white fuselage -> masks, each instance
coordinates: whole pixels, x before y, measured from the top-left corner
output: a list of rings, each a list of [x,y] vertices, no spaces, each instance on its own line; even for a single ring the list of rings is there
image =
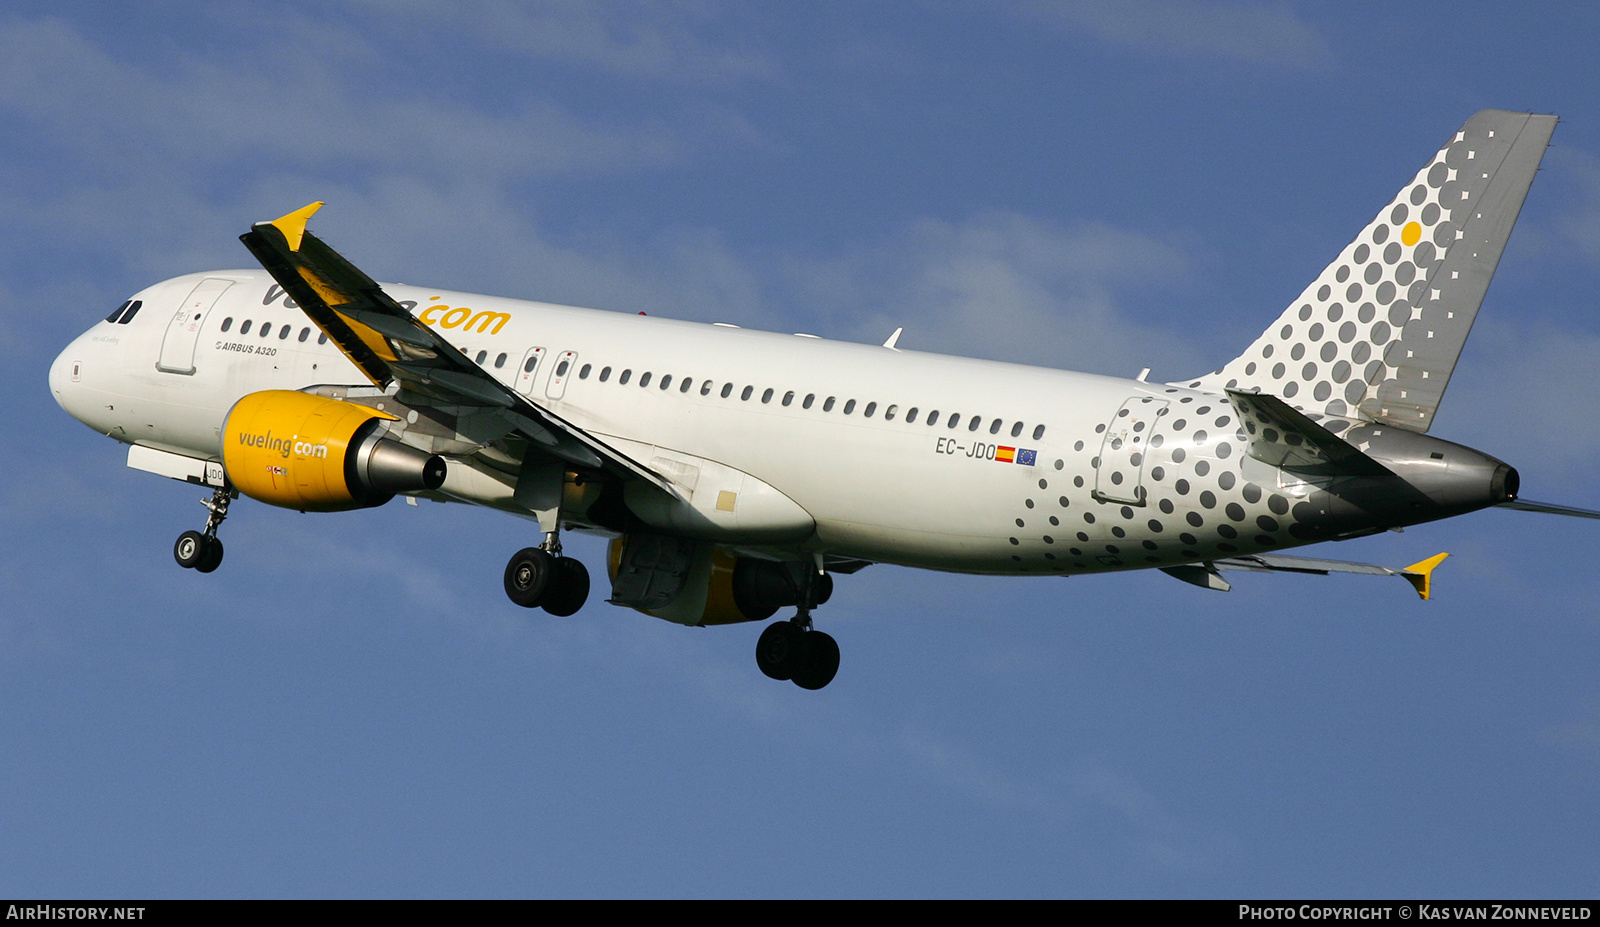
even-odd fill
[[[666,468],[699,464],[750,477],[798,506],[815,525],[803,538],[783,538],[788,548],[937,569],[987,573],[1077,573],[1171,565],[1307,543],[1291,530],[1296,517],[1314,517],[1315,486],[1249,458],[1236,415],[1225,396],[1175,386],[772,333],[388,284],[384,290],[498,380],[640,462]],[[49,383],[60,405],[89,426],[124,442],[219,461],[219,434],[231,405],[253,391],[367,382],[361,373],[286,297],[263,270],[188,275],[155,285],[136,296],[143,308],[129,324],[101,322],[73,342],[53,364]],[[207,278],[233,281],[197,320],[175,321]],[[478,482],[445,486],[454,497],[507,508],[507,490],[479,491]],[[761,526],[752,522],[748,544],[762,543]]]

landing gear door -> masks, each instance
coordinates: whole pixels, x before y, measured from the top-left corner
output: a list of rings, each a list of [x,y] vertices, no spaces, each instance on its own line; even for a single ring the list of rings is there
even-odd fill
[[[574,371],[576,356],[576,352],[567,351],[562,353],[555,359],[555,366],[551,374],[547,388],[547,397],[554,400],[558,400],[562,398],[567,383]]]
[[[532,347],[526,353],[517,374],[515,388],[524,395],[531,396],[534,390],[536,378],[545,353],[545,347]]]
[[[1159,417],[1165,415],[1168,401],[1145,396],[1136,396],[1127,400],[1107,425],[1096,466],[1096,485],[1094,496],[1103,501],[1139,505],[1145,504],[1145,492],[1142,482],[1144,467],[1150,440]]]
[[[165,334],[157,367],[162,372],[185,375],[195,374],[194,358],[199,332],[205,317],[222,293],[234,283],[230,280],[217,278],[204,278],[182,303],[169,324]]]

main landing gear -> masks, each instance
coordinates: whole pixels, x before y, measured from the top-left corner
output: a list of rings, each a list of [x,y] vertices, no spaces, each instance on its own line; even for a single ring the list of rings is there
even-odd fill
[[[757,643],[756,660],[759,669],[770,678],[793,681],[796,685],[809,690],[821,689],[830,683],[838,671],[840,659],[839,647],[832,636],[812,628],[811,609],[829,597],[832,586],[831,579],[826,574],[807,570],[803,581],[797,614],[791,619],[774,622],[763,631]]]
[[[518,551],[508,562],[504,575],[504,588],[511,601],[526,608],[542,607],[551,614],[562,617],[574,614],[584,605],[590,591],[590,577],[581,561],[561,556],[559,539],[555,532],[549,532],[543,545]]]
[[[222,561],[224,553],[223,544],[217,536],[217,530],[226,517],[230,501],[237,497],[237,492],[227,488],[215,488],[210,500],[200,500],[210,513],[203,531],[186,531],[179,536],[174,546],[174,558],[181,567],[207,573],[215,571]]]

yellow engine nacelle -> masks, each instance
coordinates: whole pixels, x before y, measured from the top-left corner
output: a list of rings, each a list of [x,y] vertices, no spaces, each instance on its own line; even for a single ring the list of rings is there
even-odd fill
[[[383,423],[397,418],[369,407],[294,391],[272,390],[249,394],[236,403],[227,415],[222,432],[222,461],[229,480],[241,493],[262,502],[303,511],[339,511],[382,505],[397,493],[436,489],[445,481],[446,465],[442,458],[382,436]]]
[[[799,576],[794,572],[813,569],[809,564],[788,564],[735,555],[712,543],[651,535],[633,535],[613,540],[609,546],[607,564],[614,591],[613,600],[655,617],[693,626],[728,624],[769,619],[779,608],[799,604]],[[826,602],[832,591],[832,578],[823,573],[818,604]],[[627,570],[622,583],[617,580]]]

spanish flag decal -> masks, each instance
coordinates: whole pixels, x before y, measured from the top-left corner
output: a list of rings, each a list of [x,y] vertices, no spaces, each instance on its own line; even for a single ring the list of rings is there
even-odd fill
[[[997,449],[996,454],[994,459],[998,462],[1012,463],[1015,462],[1016,452],[1016,448],[1012,447],[1002,446]]]

